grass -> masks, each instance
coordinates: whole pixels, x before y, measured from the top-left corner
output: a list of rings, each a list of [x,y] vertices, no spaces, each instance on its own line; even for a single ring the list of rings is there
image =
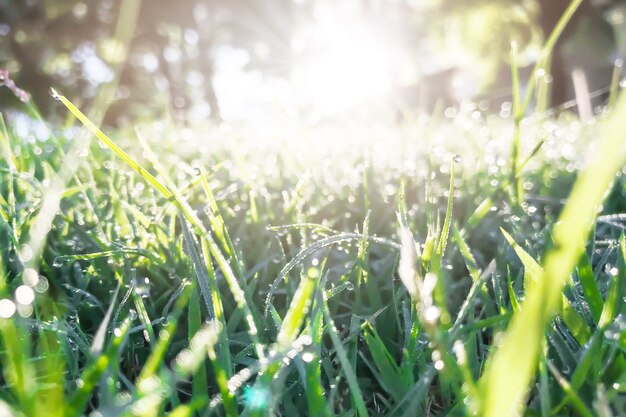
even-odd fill
[[[0,119],[0,402],[0,414],[27,416],[129,415],[148,416],[262,415],[357,416],[445,415],[454,416],[616,416],[626,414],[626,238],[626,184],[624,178],[626,98],[612,91],[609,109],[584,126],[569,114],[529,113],[532,85],[523,99],[517,91],[513,121],[480,113],[470,107],[452,119],[409,120],[398,126],[383,123],[352,127],[302,125],[295,133],[206,126],[179,130],[160,122],[140,123],[133,129],[106,132],[57,91],[52,94],[77,122],[61,127],[43,122],[32,102],[25,107],[29,130],[19,129],[19,113]],[[561,30],[576,6],[575,1],[557,30]],[[557,32],[543,51],[548,58]]]

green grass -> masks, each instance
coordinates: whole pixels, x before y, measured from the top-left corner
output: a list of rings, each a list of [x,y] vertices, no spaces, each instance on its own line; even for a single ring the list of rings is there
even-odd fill
[[[526,159],[517,168],[526,201],[516,202],[508,167],[497,162],[510,141],[481,138],[476,130],[506,128],[508,121],[484,119],[463,125],[463,115],[427,126],[412,122],[405,127],[428,138],[419,144],[400,136],[385,139],[389,151],[379,155],[363,146],[355,148],[349,132],[336,128],[333,133],[346,135],[346,143],[311,143],[300,149],[286,138],[268,146],[255,143],[253,137],[234,146],[212,130],[206,130],[208,157],[171,152],[177,143],[143,133],[137,141],[121,130],[115,139],[104,134],[64,97],[58,97],[106,147],[91,143],[89,153],[77,159],[75,175],[62,177],[64,164],[75,145],[70,130],[60,130],[42,142],[28,140],[3,122],[0,198],[2,261],[0,289],[4,305],[18,305],[11,317],[1,319],[2,405],[18,415],[78,415],[94,412],[128,415],[503,415],[619,415],[624,409],[626,330],[623,281],[626,247],[622,235],[625,186],[622,175],[624,99],[609,113],[580,128],[568,117],[551,121],[552,138],[543,120],[529,123],[520,137],[520,150]],[[427,139],[443,129],[472,140],[444,142],[432,151]],[[21,305],[17,302],[25,287],[34,289],[34,303]],[[38,229],[42,216],[50,221],[50,231]],[[592,153],[581,171],[579,154]],[[29,244],[42,241],[38,256]],[[563,142],[576,151],[562,153]],[[154,127],[146,124],[138,130],[146,133]],[[45,205],[58,200],[58,210]],[[59,191],[47,185],[63,183]]]
[[[626,238],[625,126],[626,98],[613,89],[609,110],[583,126],[571,115],[528,114],[533,87],[522,98],[517,90],[513,121],[469,110],[452,119],[408,120],[402,126],[380,123],[351,127],[302,125],[297,132],[284,132],[199,126],[191,130],[157,122],[139,122],[135,128],[104,132],[88,117],[58,92],[53,95],[78,123],[45,125],[32,104],[24,109],[31,131],[18,128],[16,113],[0,120],[0,414],[28,416],[131,415],[149,416],[262,415],[357,416],[616,416],[626,414]],[[543,49],[546,59],[569,14]]]

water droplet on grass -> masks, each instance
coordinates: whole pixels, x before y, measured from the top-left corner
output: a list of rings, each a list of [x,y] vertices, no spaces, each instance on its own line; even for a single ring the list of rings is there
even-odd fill
[[[3,299],[1,300],[0,301],[0,318],[8,319],[8,318],[12,317],[16,310],[16,307],[12,300],[7,299]]]
[[[50,87],[49,92],[49,93],[52,97],[54,99],[58,101],[62,100],[61,99],[61,96],[54,88]]]

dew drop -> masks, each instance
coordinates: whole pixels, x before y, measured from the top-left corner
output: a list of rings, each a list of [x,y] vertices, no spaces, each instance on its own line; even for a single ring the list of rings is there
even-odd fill
[[[3,299],[1,300],[0,301],[0,318],[2,318],[6,319],[12,317],[16,310],[16,307],[12,300],[7,299]]]
[[[54,88],[50,87],[49,92],[53,99],[59,101],[61,100],[61,96]]]

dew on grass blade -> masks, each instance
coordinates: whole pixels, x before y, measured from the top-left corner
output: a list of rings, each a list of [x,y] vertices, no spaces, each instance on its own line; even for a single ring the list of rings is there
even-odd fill
[[[136,294],[138,295],[142,298],[147,298],[150,296],[151,284],[150,280],[146,277],[142,277],[144,278],[136,278],[134,281],[134,286]]]
[[[32,268],[29,268],[25,269],[22,275],[22,280],[24,284],[30,287],[34,287],[38,284],[39,280],[39,276],[36,270]]]
[[[263,387],[254,386],[250,386],[246,388],[244,394],[245,402],[248,408],[252,410],[264,410],[268,407],[270,402],[271,394],[267,388]]]
[[[0,301],[0,318],[2,318],[6,319],[11,318],[14,314],[16,310],[16,306],[14,302],[8,299],[3,299],[1,300]]]
[[[24,305],[30,305],[34,301],[35,295],[33,289],[26,285],[21,285],[16,289],[15,294],[16,300],[19,304]]]
[[[60,101],[61,99],[61,95],[52,87],[49,88],[49,93],[51,97],[55,100]]]

